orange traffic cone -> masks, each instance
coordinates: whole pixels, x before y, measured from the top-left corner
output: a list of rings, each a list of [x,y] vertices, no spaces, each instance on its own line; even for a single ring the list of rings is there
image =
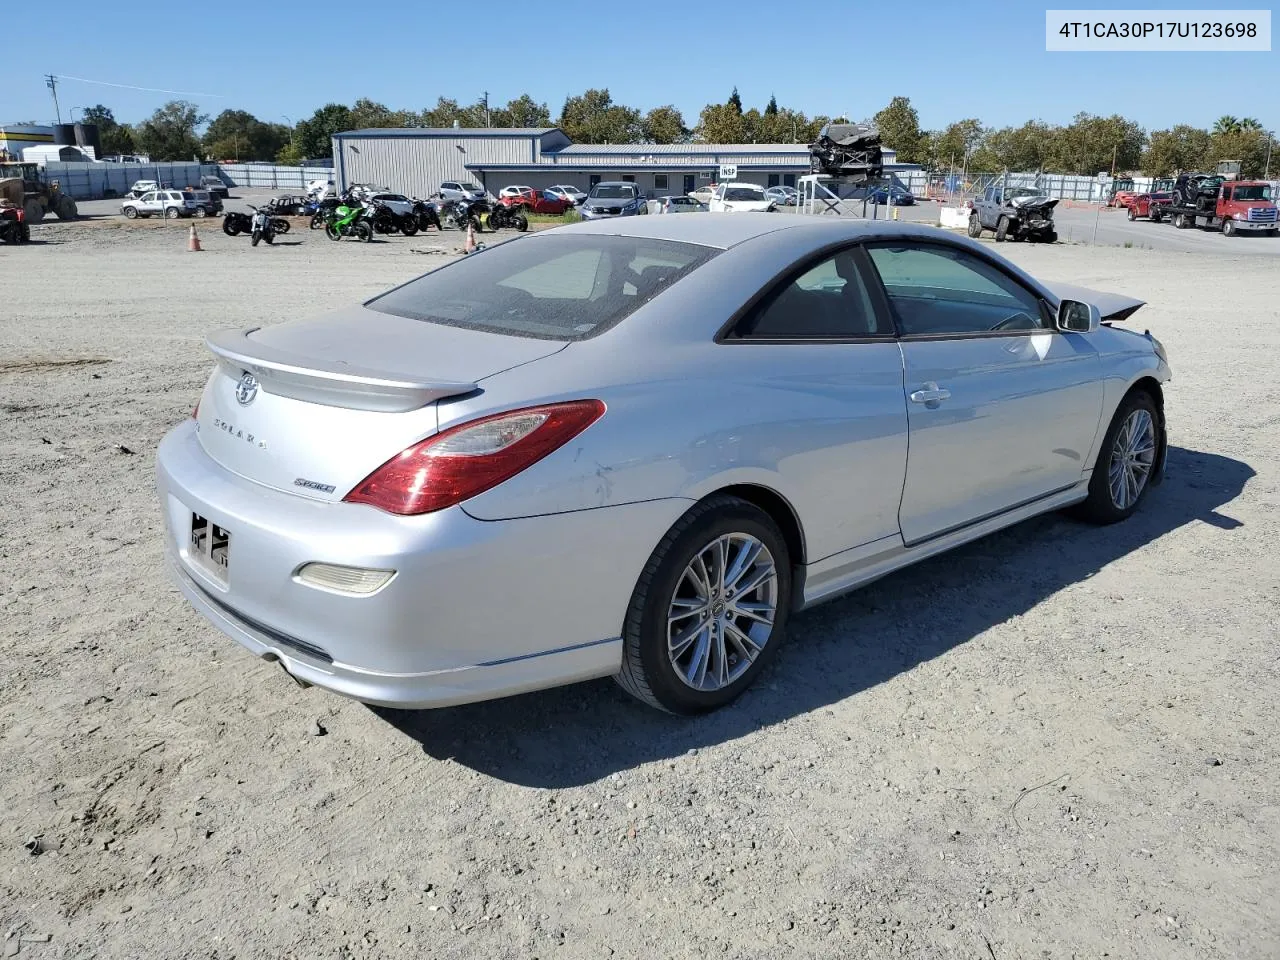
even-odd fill
[[[464,253],[469,254],[475,251],[476,247],[476,243],[474,225],[474,221],[468,223],[467,233],[464,248]]]
[[[202,249],[194,222],[190,228],[189,235],[188,252],[200,252]]]

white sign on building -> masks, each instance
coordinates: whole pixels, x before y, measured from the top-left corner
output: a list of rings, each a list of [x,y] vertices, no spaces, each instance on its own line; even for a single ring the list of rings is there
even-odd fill
[[[726,182],[735,180],[737,176],[737,169],[736,164],[721,164],[719,167],[719,181]]]

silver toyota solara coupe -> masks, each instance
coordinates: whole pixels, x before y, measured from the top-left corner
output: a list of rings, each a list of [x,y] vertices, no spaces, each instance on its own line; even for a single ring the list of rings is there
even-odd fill
[[[158,450],[158,480],[172,568],[187,599],[223,632],[300,680],[376,705],[440,707],[610,675],[653,707],[692,714],[725,705],[753,682],[780,646],[789,614],[1033,515],[1069,507],[1095,523],[1124,520],[1162,476],[1166,446],[1162,385],[1171,375],[1161,343],[1118,326],[1142,301],[1039,281],[970,239],[906,223],[750,214],[623,218],[527,235],[455,261],[357,306],[311,320],[210,336],[216,363],[192,419],[172,430]]]

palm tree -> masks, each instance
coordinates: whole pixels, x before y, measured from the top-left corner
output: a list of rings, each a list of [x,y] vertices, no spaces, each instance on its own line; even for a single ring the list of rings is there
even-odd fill
[[[1256,118],[1247,117],[1240,120],[1237,128],[1242,131],[1262,131],[1262,125]]]
[[[1223,115],[1215,123],[1213,130],[1213,134],[1227,134],[1237,132],[1241,122],[1235,117],[1228,115]]]

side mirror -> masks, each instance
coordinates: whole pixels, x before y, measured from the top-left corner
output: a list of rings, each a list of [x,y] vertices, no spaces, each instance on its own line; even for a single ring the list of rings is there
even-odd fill
[[[1101,326],[1101,315],[1099,309],[1094,305],[1072,300],[1063,300],[1060,304],[1057,315],[1057,327],[1060,331],[1087,333],[1095,331]]]

